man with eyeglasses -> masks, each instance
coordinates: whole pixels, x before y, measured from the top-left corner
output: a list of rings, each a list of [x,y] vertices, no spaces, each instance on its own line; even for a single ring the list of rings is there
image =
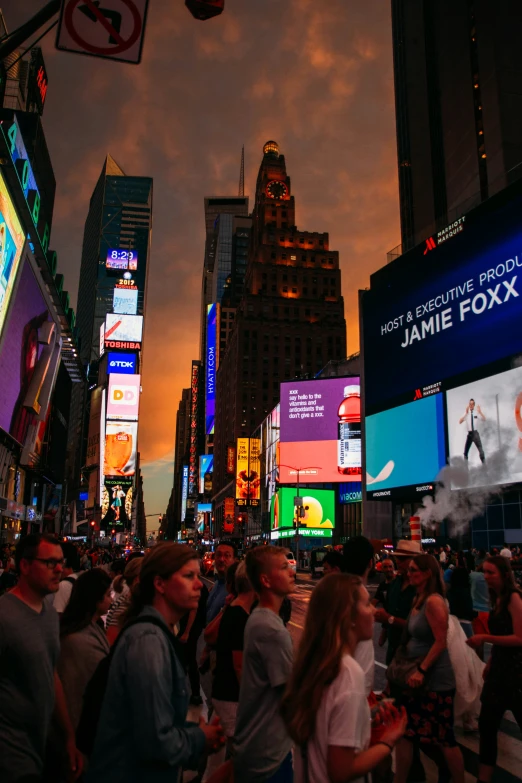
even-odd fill
[[[16,549],[15,562],[19,577],[18,585],[0,598],[0,780],[4,783],[40,783],[44,769],[46,743],[53,714],[64,735],[64,745],[72,774],[76,779],[81,773],[81,757],[76,748],[73,728],[70,722],[61,683],[56,673],[56,667],[59,651],[59,620],[55,609],[44,598],[57,592],[65,562],[60,544],[50,535],[33,534],[20,539]]]

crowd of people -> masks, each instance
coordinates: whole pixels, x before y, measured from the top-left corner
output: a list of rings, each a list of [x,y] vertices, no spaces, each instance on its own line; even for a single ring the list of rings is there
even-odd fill
[[[342,552],[331,551],[323,558],[325,575],[311,593],[304,631],[296,651],[287,628],[296,576],[283,548],[264,545],[250,549],[240,563],[234,545],[221,543],[215,552],[215,581],[209,592],[201,578],[198,552],[188,546],[167,542],[128,557],[96,556],[48,535],[29,535],[19,541],[15,552],[2,552],[4,569],[11,576],[0,599],[0,780],[6,783],[54,783],[78,779],[91,783],[172,783],[190,769],[208,783],[322,783],[363,782],[371,772],[376,783],[391,781],[393,753],[397,783],[425,779],[420,749],[438,763],[441,781],[464,782],[464,762],[455,734],[455,719],[464,697],[462,676],[480,678],[480,783],[490,783],[497,760],[497,736],[504,713],[510,709],[522,729],[522,599],[507,554],[423,553],[420,542],[404,540],[379,564],[383,579],[372,599],[367,584],[375,564],[372,544],[362,536],[349,539]],[[374,622],[381,625],[379,644],[387,646],[387,689],[374,694]],[[212,679],[208,716],[187,720],[205,699],[199,676],[208,671]],[[477,706],[467,700],[464,723],[471,731]],[[491,649],[486,666],[479,660]]]

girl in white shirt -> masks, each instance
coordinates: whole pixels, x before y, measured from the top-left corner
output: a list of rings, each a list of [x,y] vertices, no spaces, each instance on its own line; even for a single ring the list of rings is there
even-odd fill
[[[358,577],[340,573],[324,577],[312,593],[303,636],[282,704],[283,713],[289,734],[296,743],[294,758],[296,783],[364,783],[364,777],[391,753],[395,744],[405,731],[406,713],[391,706],[380,709],[377,721],[384,722],[385,728],[380,740],[370,748],[371,721],[363,670],[351,655],[359,641],[372,639],[374,610],[367,590]]]

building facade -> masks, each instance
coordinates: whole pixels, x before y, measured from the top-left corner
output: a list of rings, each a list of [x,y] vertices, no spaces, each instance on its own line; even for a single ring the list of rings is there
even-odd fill
[[[394,65],[401,228],[403,249],[407,250],[451,224],[463,214],[522,175],[522,139],[519,132],[522,116],[522,68],[518,54],[519,45],[517,32],[522,21],[522,7],[512,2],[491,3],[486,0],[392,0]]]
[[[227,470],[227,451],[239,437],[249,437],[279,401],[279,383],[295,377],[312,376],[319,372],[328,359],[340,359],[346,355],[346,334],[338,252],[330,249],[328,234],[298,230],[296,224],[294,199],[284,157],[275,142],[266,142],[256,186],[248,262],[243,296],[238,306],[230,336],[217,373],[216,418],[214,445],[214,513],[217,531],[223,518],[225,498],[235,495],[234,479]]]

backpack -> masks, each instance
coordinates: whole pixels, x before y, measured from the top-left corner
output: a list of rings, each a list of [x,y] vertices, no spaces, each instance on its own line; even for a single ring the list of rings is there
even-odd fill
[[[147,623],[160,627],[179,660],[178,649],[180,644],[174,635],[166,631],[164,626],[158,618],[151,616],[137,618],[127,623],[116,640],[108,656],[101,660],[94,672],[86,687],[80,719],[76,733],[76,744],[78,749],[87,756],[90,756],[94,748],[94,744],[105,694],[107,688],[111,663],[114,653],[119,641],[128,629],[134,625]]]

